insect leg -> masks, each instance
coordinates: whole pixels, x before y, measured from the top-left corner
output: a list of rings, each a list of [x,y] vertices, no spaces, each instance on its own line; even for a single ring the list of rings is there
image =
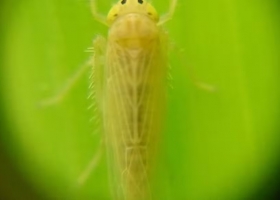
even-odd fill
[[[177,0],[171,0],[168,12],[162,16],[161,16],[159,21],[157,25],[161,25],[165,23],[171,19],[172,19],[173,15],[174,14],[177,3]]]
[[[104,143],[102,139],[101,141],[97,151],[94,155],[87,167],[81,174],[78,179],[78,186],[82,186],[86,181],[89,177],[92,172],[97,166],[98,165],[103,153],[103,149]]]
[[[217,88],[215,86],[204,82],[199,79],[196,74],[193,66],[189,64],[185,65],[187,64],[185,64],[186,63],[188,63],[183,61],[185,57],[183,59],[182,56],[183,50],[181,50],[180,54],[177,55],[180,55],[180,62],[185,63],[180,65],[183,65],[181,66],[186,65],[187,70],[187,74],[189,74],[191,80],[194,85],[200,89],[204,90],[208,92],[213,92],[217,91]]]
[[[93,94],[89,96],[98,103],[98,107],[96,107],[100,109],[96,109],[94,114],[98,116],[97,117],[101,118],[100,112],[102,105],[102,94],[103,72],[104,64],[105,62],[104,57],[106,49],[106,42],[105,38],[101,36],[97,36],[94,41],[93,44],[93,50],[94,54],[91,61],[92,67],[92,73],[91,78],[90,76],[92,82],[90,85],[90,90],[91,88]],[[79,186],[83,185],[88,178],[92,171],[95,169],[99,162],[103,152],[102,150],[104,145],[104,140],[102,139],[100,143],[99,147],[97,151],[91,160],[89,164],[85,170],[80,176],[78,179],[78,184]]]
[[[90,78],[91,80],[90,88],[91,92],[90,96],[97,104],[99,111],[103,110],[102,109],[103,84],[103,80],[105,64],[106,44],[107,44],[106,39],[102,36],[98,35],[93,42],[93,52],[94,54],[92,58],[92,74]]]
[[[89,60],[80,66],[73,76],[69,78],[63,88],[55,95],[54,96],[44,100],[39,103],[39,106],[45,107],[43,106],[49,106],[55,104],[56,104],[62,101],[67,94],[75,84],[82,76],[85,72],[91,65],[91,59],[89,59]]]
[[[90,0],[91,10],[92,13],[94,18],[95,18],[95,20],[107,26],[108,26],[107,19],[106,21],[106,16],[99,13],[98,12],[96,8],[97,8],[95,0]]]

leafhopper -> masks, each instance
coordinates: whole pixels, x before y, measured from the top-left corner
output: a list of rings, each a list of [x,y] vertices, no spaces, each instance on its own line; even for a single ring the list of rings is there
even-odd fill
[[[94,54],[89,63],[92,68],[93,73],[92,80],[94,84],[94,97],[98,103],[98,107],[101,113],[104,130],[104,134],[110,171],[113,198],[117,200],[152,200],[152,193],[150,185],[150,179],[152,175],[153,167],[156,157],[156,152],[164,118],[166,103],[166,81],[168,66],[168,35],[164,30],[162,25],[172,18],[176,6],[177,0],[171,0],[168,13],[160,17],[152,5],[145,0],[120,0],[113,6],[106,17],[97,12],[95,1],[91,0],[91,7],[93,15],[96,20],[109,27],[107,39],[101,36],[97,36],[93,43],[93,48]],[[68,83],[60,95],[44,103],[46,104],[60,100],[86,67],[83,67]]]
[[[111,8],[106,18],[96,12],[94,1],[92,3],[92,9],[94,17],[99,21],[109,27],[107,40],[100,36],[94,41],[95,54],[93,60],[94,68],[100,73],[95,76],[99,80],[94,80],[97,86],[100,91],[96,93],[99,100],[103,118],[106,145],[109,158],[114,199],[121,200],[148,200],[152,199],[152,193],[150,190],[150,179],[155,157],[155,153],[164,117],[166,90],[166,81],[168,65],[168,34],[163,30],[162,25],[172,17],[176,4],[176,0],[171,1],[169,12],[165,16],[159,17],[154,7],[148,2],[144,0],[121,0]],[[98,76],[102,76],[100,80]]]

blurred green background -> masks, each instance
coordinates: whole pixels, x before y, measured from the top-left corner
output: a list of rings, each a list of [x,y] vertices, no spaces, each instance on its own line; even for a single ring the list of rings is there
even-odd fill
[[[174,50],[170,54],[170,62],[172,78],[168,94],[169,102],[165,130],[162,134],[161,146],[154,190],[155,200],[266,200],[275,199],[280,178],[279,118],[280,110],[279,104],[280,46],[280,3],[276,0],[179,0],[174,19],[166,24]],[[88,73],[77,83],[63,102],[51,107],[39,108],[38,103],[58,91],[65,82],[91,54],[85,52],[97,34],[106,35],[107,28],[93,20],[87,0],[5,0],[0,5],[0,50],[0,119],[1,130],[0,141],[0,199],[82,199],[110,200],[106,160],[105,154],[101,162],[83,186],[77,187],[77,179],[97,150],[101,134],[94,134],[95,126],[89,119],[95,114],[86,108],[92,103],[88,100]],[[204,82],[214,85],[218,90],[211,93],[195,87],[190,78],[189,68],[193,69],[195,76]],[[169,0],[154,0],[153,4],[161,14],[167,11],[169,4]],[[101,12],[106,14],[113,2],[99,0],[98,4]]]

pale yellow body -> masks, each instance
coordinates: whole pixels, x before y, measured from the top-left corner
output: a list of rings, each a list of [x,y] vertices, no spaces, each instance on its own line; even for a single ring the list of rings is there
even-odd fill
[[[94,54],[88,63],[92,66],[92,74],[91,78],[93,82],[90,86],[91,92],[90,97],[94,98],[97,102],[97,106],[101,112],[101,117],[104,125],[105,139],[107,149],[110,172],[111,185],[114,200],[152,200],[154,196],[150,186],[152,170],[156,157],[155,153],[159,140],[165,112],[166,90],[166,81],[168,61],[167,59],[168,47],[167,35],[163,30],[161,25],[170,20],[174,12],[177,0],[171,0],[169,11],[166,15],[159,17],[156,11],[151,4],[144,0],[121,0],[111,8],[107,18],[96,12],[95,0],[91,0],[92,12],[95,19],[109,27],[109,31],[107,40],[101,36],[96,37],[93,46]],[[82,74],[88,69],[88,65],[84,64],[67,82],[67,83],[58,95],[43,101],[39,104],[42,106],[50,105],[61,101],[66,94]],[[96,165],[101,154],[100,150],[96,155],[86,170],[80,176],[78,182],[81,185],[85,182],[91,171]]]
[[[99,36],[95,42],[95,54],[93,62],[97,75],[94,80],[100,90],[96,92],[100,100],[100,107],[102,112],[106,144],[107,148],[111,182],[114,199],[119,200],[149,200],[153,199],[150,184],[151,173],[155,159],[155,151],[157,147],[164,115],[166,94],[166,77],[168,65],[167,54],[168,49],[167,35],[161,28],[159,19],[155,10],[151,5],[145,1],[135,0],[121,0],[110,11],[106,21],[102,21],[99,14],[97,18],[102,22],[110,27],[107,41],[103,38]],[[98,54],[104,52],[105,58],[102,63],[102,58]]]
[[[131,13],[117,19],[110,29],[108,39],[106,54],[104,94],[103,101],[104,120],[106,139],[111,163],[110,166],[112,171],[113,183],[116,188],[116,193],[117,199],[138,200],[149,200],[151,195],[150,193],[149,183],[152,161],[154,161],[154,151],[158,141],[165,101],[166,89],[165,82],[167,66],[167,60],[166,47],[162,46],[167,43],[162,38],[163,33],[156,24],[143,14]]]

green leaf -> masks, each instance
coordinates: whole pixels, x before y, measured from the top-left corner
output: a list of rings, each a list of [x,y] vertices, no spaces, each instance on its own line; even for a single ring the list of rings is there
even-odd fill
[[[161,139],[160,157],[155,192],[157,199],[225,200],[234,199],[238,200],[247,199],[257,191],[274,171],[277,163],[279,136],[278,118],[279,114],[279,26],[279,5],[276,1],[246,0],[198,0],[194,1],[178,1],[176,12],[172,20],[165,25],[175,49],[171,52],[170,60],[172,79],[171,84],[173,88],[168,93],[169,99],[166,126]],[[2,83],[1,88],[2,107],[10,134],[3,133],[1,137],[11,158],[26,180],[45,196],[51,199],[110,199],[110,195],[106,162],[106,154],[85,184],[78,188],[77,180],[96,152],[101,138],[101,134],[94,134],[95,126],[90,120],[94,113],[86,108],[92,103],[88,99],[88,79],[86,75],[77,83],[63,102],[57,105],[43,108],[38,107],[39,102],[56,93],[90,55],[84,51],[92,45],[92,41],[97,34],[107,35],[107,29],[92,18],[88,1],[75,0],[42,0],[38,1],[24,0],[16,2],[7,1],[3,7],[2,20],[3,61],[1,72]],[[215,92],[204,91],[192,84],[192,76],[216,88]],[[154,4],[161,14],[168,10],[169,1],[154,0]],[[110,9],[110,1],[97,1],[101,11],[105,13]]]

